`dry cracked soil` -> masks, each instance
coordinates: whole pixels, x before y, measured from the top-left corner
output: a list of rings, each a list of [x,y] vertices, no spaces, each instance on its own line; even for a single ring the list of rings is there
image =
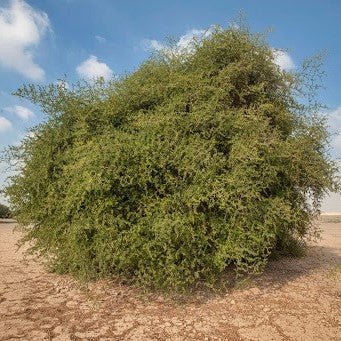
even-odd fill
[[[146,296],[140,293],[134,288],[105,281],[87,284],[81,284],[72,278],[47,272],[40,263],[23,257],[23,251],[15,246],[20,234],[14,231],[15,221],[0,220],[0,340],[184,340],[320,340],[341,340],[341,216],[328,216],[320,219],[319,223],[322,230],[322,240],[310,247],[306,256],[299,258],[287,258],[271,262],[263,275],[227,289],[223,293],[215,294],[202,292],[185,299],[176,299],[155,294]]]

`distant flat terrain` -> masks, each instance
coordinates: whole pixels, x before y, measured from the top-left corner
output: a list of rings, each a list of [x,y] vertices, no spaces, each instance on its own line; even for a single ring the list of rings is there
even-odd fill
[[[252,281],[231,289],[220,295],[202,293],[182,301],[175,301],[155,295],[151,297],[144,297],[131,287],[120,286],[103,281],[87,285],[82,285],[68,276],[62,276],[46,272],[40,264],[32,260],[24,260],[22,250],[17,251],[15,244],[20,236],[18,232],[12,232],[16,222],[5,220],[0,221],[0,340],[165,340],[308,340],[341,340],[341,216],[322,216],[319,222],[322,230],[322,239],[309,249],[308,255],[302,258],[289,258],[271,262],[265,273]]]

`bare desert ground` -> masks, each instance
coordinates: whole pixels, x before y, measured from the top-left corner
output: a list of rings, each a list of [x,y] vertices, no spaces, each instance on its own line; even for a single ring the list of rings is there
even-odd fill
[[[341,340],[341,217],[325,216],[320,222],[322,229],[322,240],[309,249],[307,256],[300,258],[289,258],[271,262],[265,273],[257,278],[242,285],[228,289],[222,294],[199,294],[185,300],[174,300],[156,295],[145,297],[132,288],[106,282],[100,282],[83,285],[69,277],[49,273],[38,263],[31,260],[24,260],[21,250],[17,251],[15,244],[20,235],[12,230],[16,223],[9,221],[1,221],[0,226],[0,340],[164,340],[308,340]]]

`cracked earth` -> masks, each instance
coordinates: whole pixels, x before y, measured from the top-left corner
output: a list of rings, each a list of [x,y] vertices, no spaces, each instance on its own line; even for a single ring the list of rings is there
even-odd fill
[[[14,246],[21,235],[13,230],[16,224],[12,221],[0,220],[0,340],[173,340],[308,340],[341,340],[341,217],[321,217],[322,238],[318,243],[311,246],[306,256],[302,258],[289,258],[271,262],[264,274],[239,286],[227,289],[223,294],[201,293],[183,300],[176,300],[156,295],[144,296],[133,288],[103,281],[84,285],[69,277],[48,273],[41,264],[30,259],[24,259],[22,250]]]

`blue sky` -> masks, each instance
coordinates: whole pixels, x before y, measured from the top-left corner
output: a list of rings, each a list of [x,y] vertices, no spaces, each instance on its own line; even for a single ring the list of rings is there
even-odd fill
[[[8,145],[17,143],[26,134],[26,129],[42,121],[42,114],[31,104],[14,97],[10,94],[23,84],[32,82],[44,84],[54,82],[66,75],[69,84],[81,78],[91,78],[100,75],[108,78],[137,68],[148,56],[153,48],[160,48],[166,36],[171,36],[180,40],[179,46],[189,38],[214,24],[226,26],[236,17],[241,9],[246,14],[251,31],[264,31],[269,28],[274,28],[268,40],[272,47],[288,49],[288,53],[279,54],[278,62],[282,68],[295,70],[303,59],[322,50],[328,50],[324,68],[327,74],[324,83],[326,88],[320,92],[319,99],[329,107],[328,112],[331,129],[335,135],[332,141],[332,155],[336,158],[341,158],[341,64],[341,0],[302,0],[298,1],[250,0],[239,1],[225,0],[202,1],[198,0],[150,0],[146,1],[128,0],[0,0],[0,150]],[[325,200],[323,209],[329,211],[341,211],[341,196],[333,195]],[[0,166],[0,187],[4,182],[5,175],[4,166]]]

